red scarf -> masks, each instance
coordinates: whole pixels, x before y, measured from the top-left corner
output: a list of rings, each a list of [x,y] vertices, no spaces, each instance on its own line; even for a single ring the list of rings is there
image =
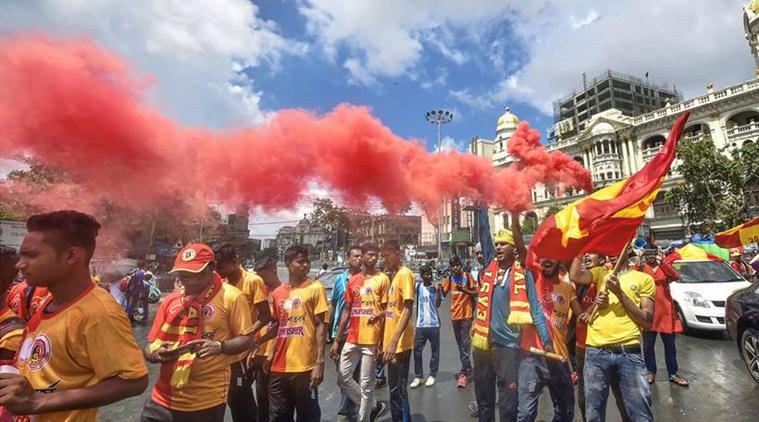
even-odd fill
[[[482,276],[476,305],[474,326],[472,338],[472,345],[482,350],[489,350],[489,332],[491,316],[491,306],[495,284],[502,281],[505,275],[505,270],[499,268],[498,261],[494,260],[486,268]],[[532,323],[525,274],[518,260],[514,260],[511,268],[509,280],[510,286],[510,312],[507,323],[521,325]]]
[[[183,294],[174,297],[172,301],[165,306],[166,313],[154,340],[150,345],[151,352],[159,349],[164,341],[172,344],[167,349],[173,350],[191,341],[201,339],[203,318],[202,313],[203,307],[211,301],[222,288],[222,281],[219,275],[214,272],[212,283],[199,294],[190,296]],[[194,351],[188,350],[179,355],[172,369],[170,383],[172,387],[179,389],[185,386],[189,378],[191,365],[197,355]],[[162,366],[161,377],[166,375]],[[180,306],[176,306],[174,302],[179,302]]]

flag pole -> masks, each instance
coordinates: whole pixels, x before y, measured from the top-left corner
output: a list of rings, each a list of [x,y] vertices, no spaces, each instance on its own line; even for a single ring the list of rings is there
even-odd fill
[[[623,256],[626,257],[631,247],[632,243],[632,237],[625,245],[616,262],[613,268],[611,273],[609,275],[617,276],[621,266]],[[589,323],[593,320],[596,314],[598,307],[594,300],[593,306],[589,315]],[[608,289],[605,282],[603,291],[605,292]],[[600,294],[602,291],[597,292]],[[633,237],[634,239],[635,235],[634,233]]]

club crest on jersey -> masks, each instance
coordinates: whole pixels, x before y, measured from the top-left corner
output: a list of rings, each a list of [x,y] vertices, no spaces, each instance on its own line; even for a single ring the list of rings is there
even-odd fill
[[[212,321],[215,315],[215,309],[214,305],[211,304],[203,306],[202,311],[202,318],[204,322],[208,322]]]
[[[182,255],[182,260],[186,262],[191,261],[196,257],[197,252],[193,249],[189,249],[185,250]]]
[[[559,305],[565,305],[566,303],[566,299],[564,295],[555,293],[555,294],[552,295],[553,302]]]
[[[291,306],[293,310],[296,310],[300,308],[303,303],[301,299],[298,297],[294,297],[291,301]]]
[[[30,371],[37,371],[45,367],[51,358],[52,352],[50,341],[48,337],[44,334],[33,337],[28,337],[24,342],[19,352],[19,358],[20,364],[25,365]]]
[[[360,289],[360,294],[363,296],[367,295],[372,294],[373,290],[371,286],[365,286]]]

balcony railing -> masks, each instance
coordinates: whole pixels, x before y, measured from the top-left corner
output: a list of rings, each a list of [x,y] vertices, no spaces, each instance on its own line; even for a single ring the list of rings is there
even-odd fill
[[[729,142],[742,141],[740,140],[753,139],[759,137],[759,124],[753,122],[748,124],[740,126],[737,126],[727,129],[727,137]]]
[[[594,163],[598,163],[608,161],[619,161],[620,157],[619,153],[602,153],[604,154],[594,155],[593,157],[593,161]]]
[[[664,145],[660,145],[652,148],[644,149],[642,152],[642,158],[644,162],[648,162],[649,161],[657,154],[662,150],[663,146]]]

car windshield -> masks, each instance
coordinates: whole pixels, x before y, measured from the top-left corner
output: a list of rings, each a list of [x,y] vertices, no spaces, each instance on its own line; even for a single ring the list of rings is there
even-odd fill
[[[319,276],[319,280],[322,284],[327,290],[333,288],[336,279],[338,275],[342,274],[343,271],[331,271]]]
[[[674,268],[680,272],[680,278],[678,281],[682,283],[702,283],[731,282],[743,281],[745,280],[731,268],[722,262],[714,261],[681,261],[674,263]]]

